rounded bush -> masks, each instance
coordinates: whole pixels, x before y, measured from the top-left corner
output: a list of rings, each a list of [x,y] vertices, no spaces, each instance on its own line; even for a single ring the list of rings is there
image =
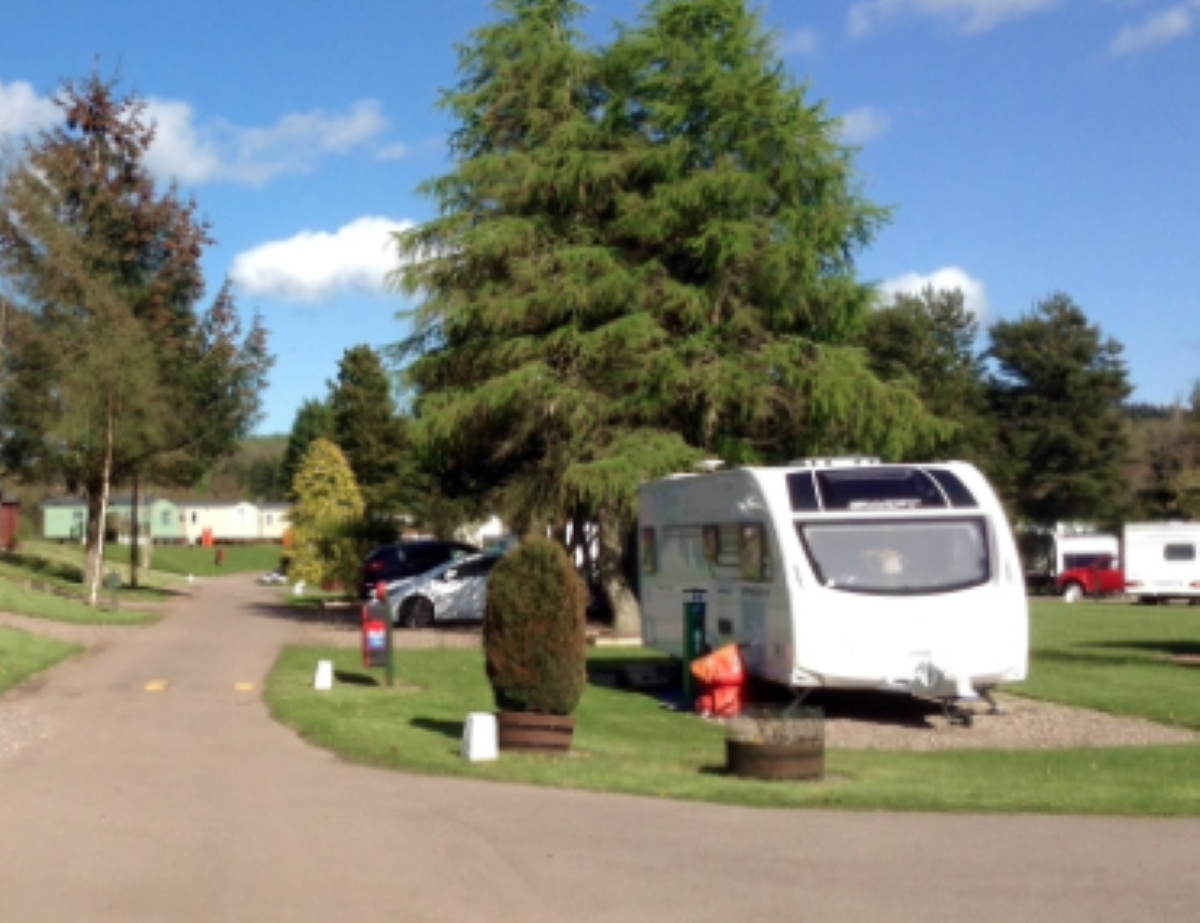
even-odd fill
[[[586,686],[586,613],[587,593],[585,585],[563,548],[553,541],[538,538],[526,542],[499,562],[489,576],[483,635],[487,674],[498,710],[568,715],[575,710]]]

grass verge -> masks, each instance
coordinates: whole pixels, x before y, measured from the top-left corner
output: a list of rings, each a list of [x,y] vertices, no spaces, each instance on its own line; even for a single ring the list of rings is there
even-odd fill
[[[0,611],[57,621],[78,624],[121,625],[140,625],[152,623],[159,618],[156,614],[132,609],[107,606],[90,607],[78,599],[60,596],[50,593],[34,591],[8,581],[0,581]],[[101,602],[109,602],[108,595],[103,593]],[[0,655],[4,655],[4,649],[0,646]]]
[[[267,680],[266,699],[274,715],[309,741],[355,762],[411,772],[748,806],[869,810],[1153,816],[1200,816],[1200,745],[1076,749],[1059,751],[1004,750],[919,753],[827,750],[825,781],[813,783],[771,783],[739,779],[725,774],[723,729],[689,714],[667,710],[649,695],[592,685],[580,705],[574,753],[561,758],[505,754],[497,762],[469,763],[459,756],[462,727],[467,713],[494,709],[479,650],[398,651],[396,688],[388,688],[362,667],[358,651],[296,646],[284,651]],[[1200,728],[1200,698],[1194,694],[1196,674],[1172,663],[1169,653],[1200,635],[1200,612],[1172,606],[1147,616],[1139,607],[1106,605],[1088,608],[1035,604],[1031,680],[1015,691],[1045,699]],[[333,691],[316,693],[311,684],[317,660],[332,660],[338,680]],[[629,656],[629,652],[598,652],[596,656]]]
[[[31,676],[66,659],[82,650],[82,645],[37,636],[26,632],[0,627],[0,694]]]

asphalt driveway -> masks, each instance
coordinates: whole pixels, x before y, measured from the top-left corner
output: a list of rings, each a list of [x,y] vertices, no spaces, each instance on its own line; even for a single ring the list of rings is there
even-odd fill
[[[0,760],[0,922],[46,921],[549,921],[1036,920],[1184,920],[1194,918],[1200,821],[864,814],[752,810],[419,777],[352,766],[308,745],[270,719],[260,698],[261,684],[280,646],[301,636],[302,626],[271,604],[276,592],[242,576],[204,582],[159,625],[122,634],[94,655],[57,668],[34,688],[0,698],[0,721],[23,720],[43,729],[39,739]]]

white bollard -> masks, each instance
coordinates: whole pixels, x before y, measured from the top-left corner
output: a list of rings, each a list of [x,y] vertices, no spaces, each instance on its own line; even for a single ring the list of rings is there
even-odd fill
[[[498,756],[497,723],[494,715],[485,713],[472,713],[467,716],[463,734],[461,756],[467,760],[474,761],[497,760]]]
[[[294,595],[298,596],[303,595],[305,586],[305,581],[300,581],[295,584],[293,589]]]
[[[318,662],[316,673],[314,679],[314,689],[321,691],[328,691],[332,689],[333,683],[333,668],[332,661],[322,660]]]

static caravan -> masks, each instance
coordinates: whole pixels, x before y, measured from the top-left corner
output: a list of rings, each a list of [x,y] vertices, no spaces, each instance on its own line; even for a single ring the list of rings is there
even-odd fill
[[[206,532],[216,542],[243,542],[260,540],[260,513],[256,505],[240,501],[186,501],[182,506],[185,538],[189,544],[202,543]]]
[[[639,491],[640,591],[645,645],[683,657],[685,590],[706,590],[705,642],[711,647],[739,642],[752,675],[802,690],[822,687],[889,690],[951,700],[1026,678],[1028,649],[1028,610],[1021,563],[1013,535],[997,496],[979,471],[966,463],[883,464],[867,459],[802,460],[785,467],[741,469],[672,477],[644,484]]]
[[[1159,522],[1155,523],[1128,523],[1124,529],[1125,593],[1140,602],[1148,605],[1171,599],[1185,599],[1200,603],[1200,523],[1182,522]]]
[[[276,542],[282,540],[285,533],[290,526],[290,518],[291,504],[284,502],[264,502],[258,506],[259,523],[257,539]]]

